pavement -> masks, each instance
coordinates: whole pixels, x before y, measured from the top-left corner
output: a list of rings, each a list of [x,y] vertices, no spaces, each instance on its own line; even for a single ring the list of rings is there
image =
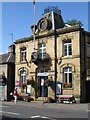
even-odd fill
[[[2,101],[4,102],[0,102],[0,105],[6,105],[19,106],[24,106],[38,108],[42,107],[40,108],[47,107],[49,109],[63,109],[67,110],[65,109],[69,110],[67,109],[74,110],[80,110],[80,111],[84,110],[88,111],[88,108],[90,108],[88,103],[72,103],[74,104],[66,103],[44,103],[41,101],[37,102],[39,101],[25,102],[27,101],[17,101],[15,104],[14,101],[6,102],[8,101]]]

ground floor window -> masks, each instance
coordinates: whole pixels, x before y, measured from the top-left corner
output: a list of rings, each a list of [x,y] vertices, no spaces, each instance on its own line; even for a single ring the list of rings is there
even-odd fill
[[[63,87],[72,87],[72,68],[70,67],[67,67],[63,68]]]
[[[26,82],[26,70],[21,70],[20,73],[20,83],[21,83],[25,84]]]
[[[21,70],[20,73],[20,82],[21,92],[24,92],[24,88],[26,87],[26,70]]]

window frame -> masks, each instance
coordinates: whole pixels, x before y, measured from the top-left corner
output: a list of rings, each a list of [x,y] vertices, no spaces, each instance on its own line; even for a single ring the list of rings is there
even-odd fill
[[[38,51],[41,58],[44,59],[44,55],[46,55],[46,44],[44,43],[40,43],[38,46]]]
[[[72,55],[72,44],[71,40],[66,40],[68,41],[63,41],[63,54],[64,56],[68,56]],[[70,50],[69,51],[69,49],[70,49]]]
[[[21,83],[25,84],[26,82],[26,70],[21,70],[20,73],[20,83]]]
[[[25,57],[27,53],[26,50],[27,52],[26,47],[22,47],[21,49],[20,47],[20,62],[25,62]]]
[[[65,67],[63,68],[63,84],[65,84],[68,85],[68,87],[72,87],[72,67]],[[71,74],[71,77],[70,77]],[[69,86],[70,85],[70,86]]]

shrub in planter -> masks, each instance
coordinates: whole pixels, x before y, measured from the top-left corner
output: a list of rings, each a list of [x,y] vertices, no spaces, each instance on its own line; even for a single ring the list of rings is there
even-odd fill
[[[29,102],[34,101],[34,99],[32,98],[30,98],[26,101]]]
[[[63,83],[62,86],[64,88],[71,88],[72,87],[72,83]]]
[[[49,97],[48,99],[48,103],[55,103],[55,100],[53,98]]]

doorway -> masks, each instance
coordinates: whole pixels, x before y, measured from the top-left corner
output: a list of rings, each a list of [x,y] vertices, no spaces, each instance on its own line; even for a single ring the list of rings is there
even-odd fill
[[[86,102],[90,103],[90,81],[86,81]]]
[[[42,88],[41,82],[43,79],[45,84],[45,80],[49,79],[48,78],[48,76],[38,76],[38,96],[40,97],[44,97],[42,96],[47,97],[48,95],[48,87],[44,84]]]

